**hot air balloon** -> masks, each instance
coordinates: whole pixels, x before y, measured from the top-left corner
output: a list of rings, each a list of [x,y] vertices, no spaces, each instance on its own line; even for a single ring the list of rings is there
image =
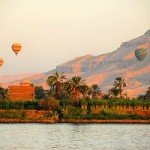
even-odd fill
[[[13,45],[12,43],[12,49],[16,55],[21,51],[22,46],[18,43],[14,43]]]
[[[0,58],[0,68],[2,66],[4,62],[2,58]]]
[[[138,60],[141,61],[145,59],[143,58],[145,58],[147,54],[147,50],[145,49],[136,49],[135,51],[135,55]]]

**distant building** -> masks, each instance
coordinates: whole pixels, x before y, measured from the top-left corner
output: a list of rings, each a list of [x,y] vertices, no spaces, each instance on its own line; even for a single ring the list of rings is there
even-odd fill
[[[21,81],[20,85],[16,86],[9,86],[9,99],[13,101],[32,101],[35,97],[35,88],[32,83],[28,80],[26,80],[22,82]]]

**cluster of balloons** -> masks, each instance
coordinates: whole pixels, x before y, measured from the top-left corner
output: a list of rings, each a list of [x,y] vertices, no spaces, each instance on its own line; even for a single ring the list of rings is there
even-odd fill
[[[136,49],[135,52],[135,57],[140,61],[144,60],[144,58],[145,58],[147,54],[147,50],[145,49]],[[13,43],[12,45],[12,49],[16,55],[20,52],[22,47],[21,44],[17,43]],[[4,62],[2,58],[0,58],[0,68],[2,66]]]
[[[13,43],[12,45],[12,49],[13,51],[16,55],[20,52],[22,47],[21,44],[17,43]],[[1,57],[0,60],[0,67],[3,65],[4,61]]]

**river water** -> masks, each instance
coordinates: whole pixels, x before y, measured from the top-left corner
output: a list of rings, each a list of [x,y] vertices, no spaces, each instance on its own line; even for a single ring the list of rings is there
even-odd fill
[[[79,125],[71,124],[16,124],[0,124],[0,150],[150,150],[150,125],[134,124],[135,125],[127,124],[84,124],[86,125],[78,124]]]

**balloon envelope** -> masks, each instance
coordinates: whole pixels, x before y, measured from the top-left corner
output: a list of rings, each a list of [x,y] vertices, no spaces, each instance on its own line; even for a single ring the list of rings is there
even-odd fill
[[[21,44],[17,43],[13,43],[15,44],[12,44],[12,49],[16,55],[20,52],[22,47]]]
[[[4,62],[2,58],[0,58],[0,68],[2,66]]]
[[[135,51],[135,55],[138,60],[141,61],[145,58],[147,54],[147,50],[145,49],[136,49]]]

